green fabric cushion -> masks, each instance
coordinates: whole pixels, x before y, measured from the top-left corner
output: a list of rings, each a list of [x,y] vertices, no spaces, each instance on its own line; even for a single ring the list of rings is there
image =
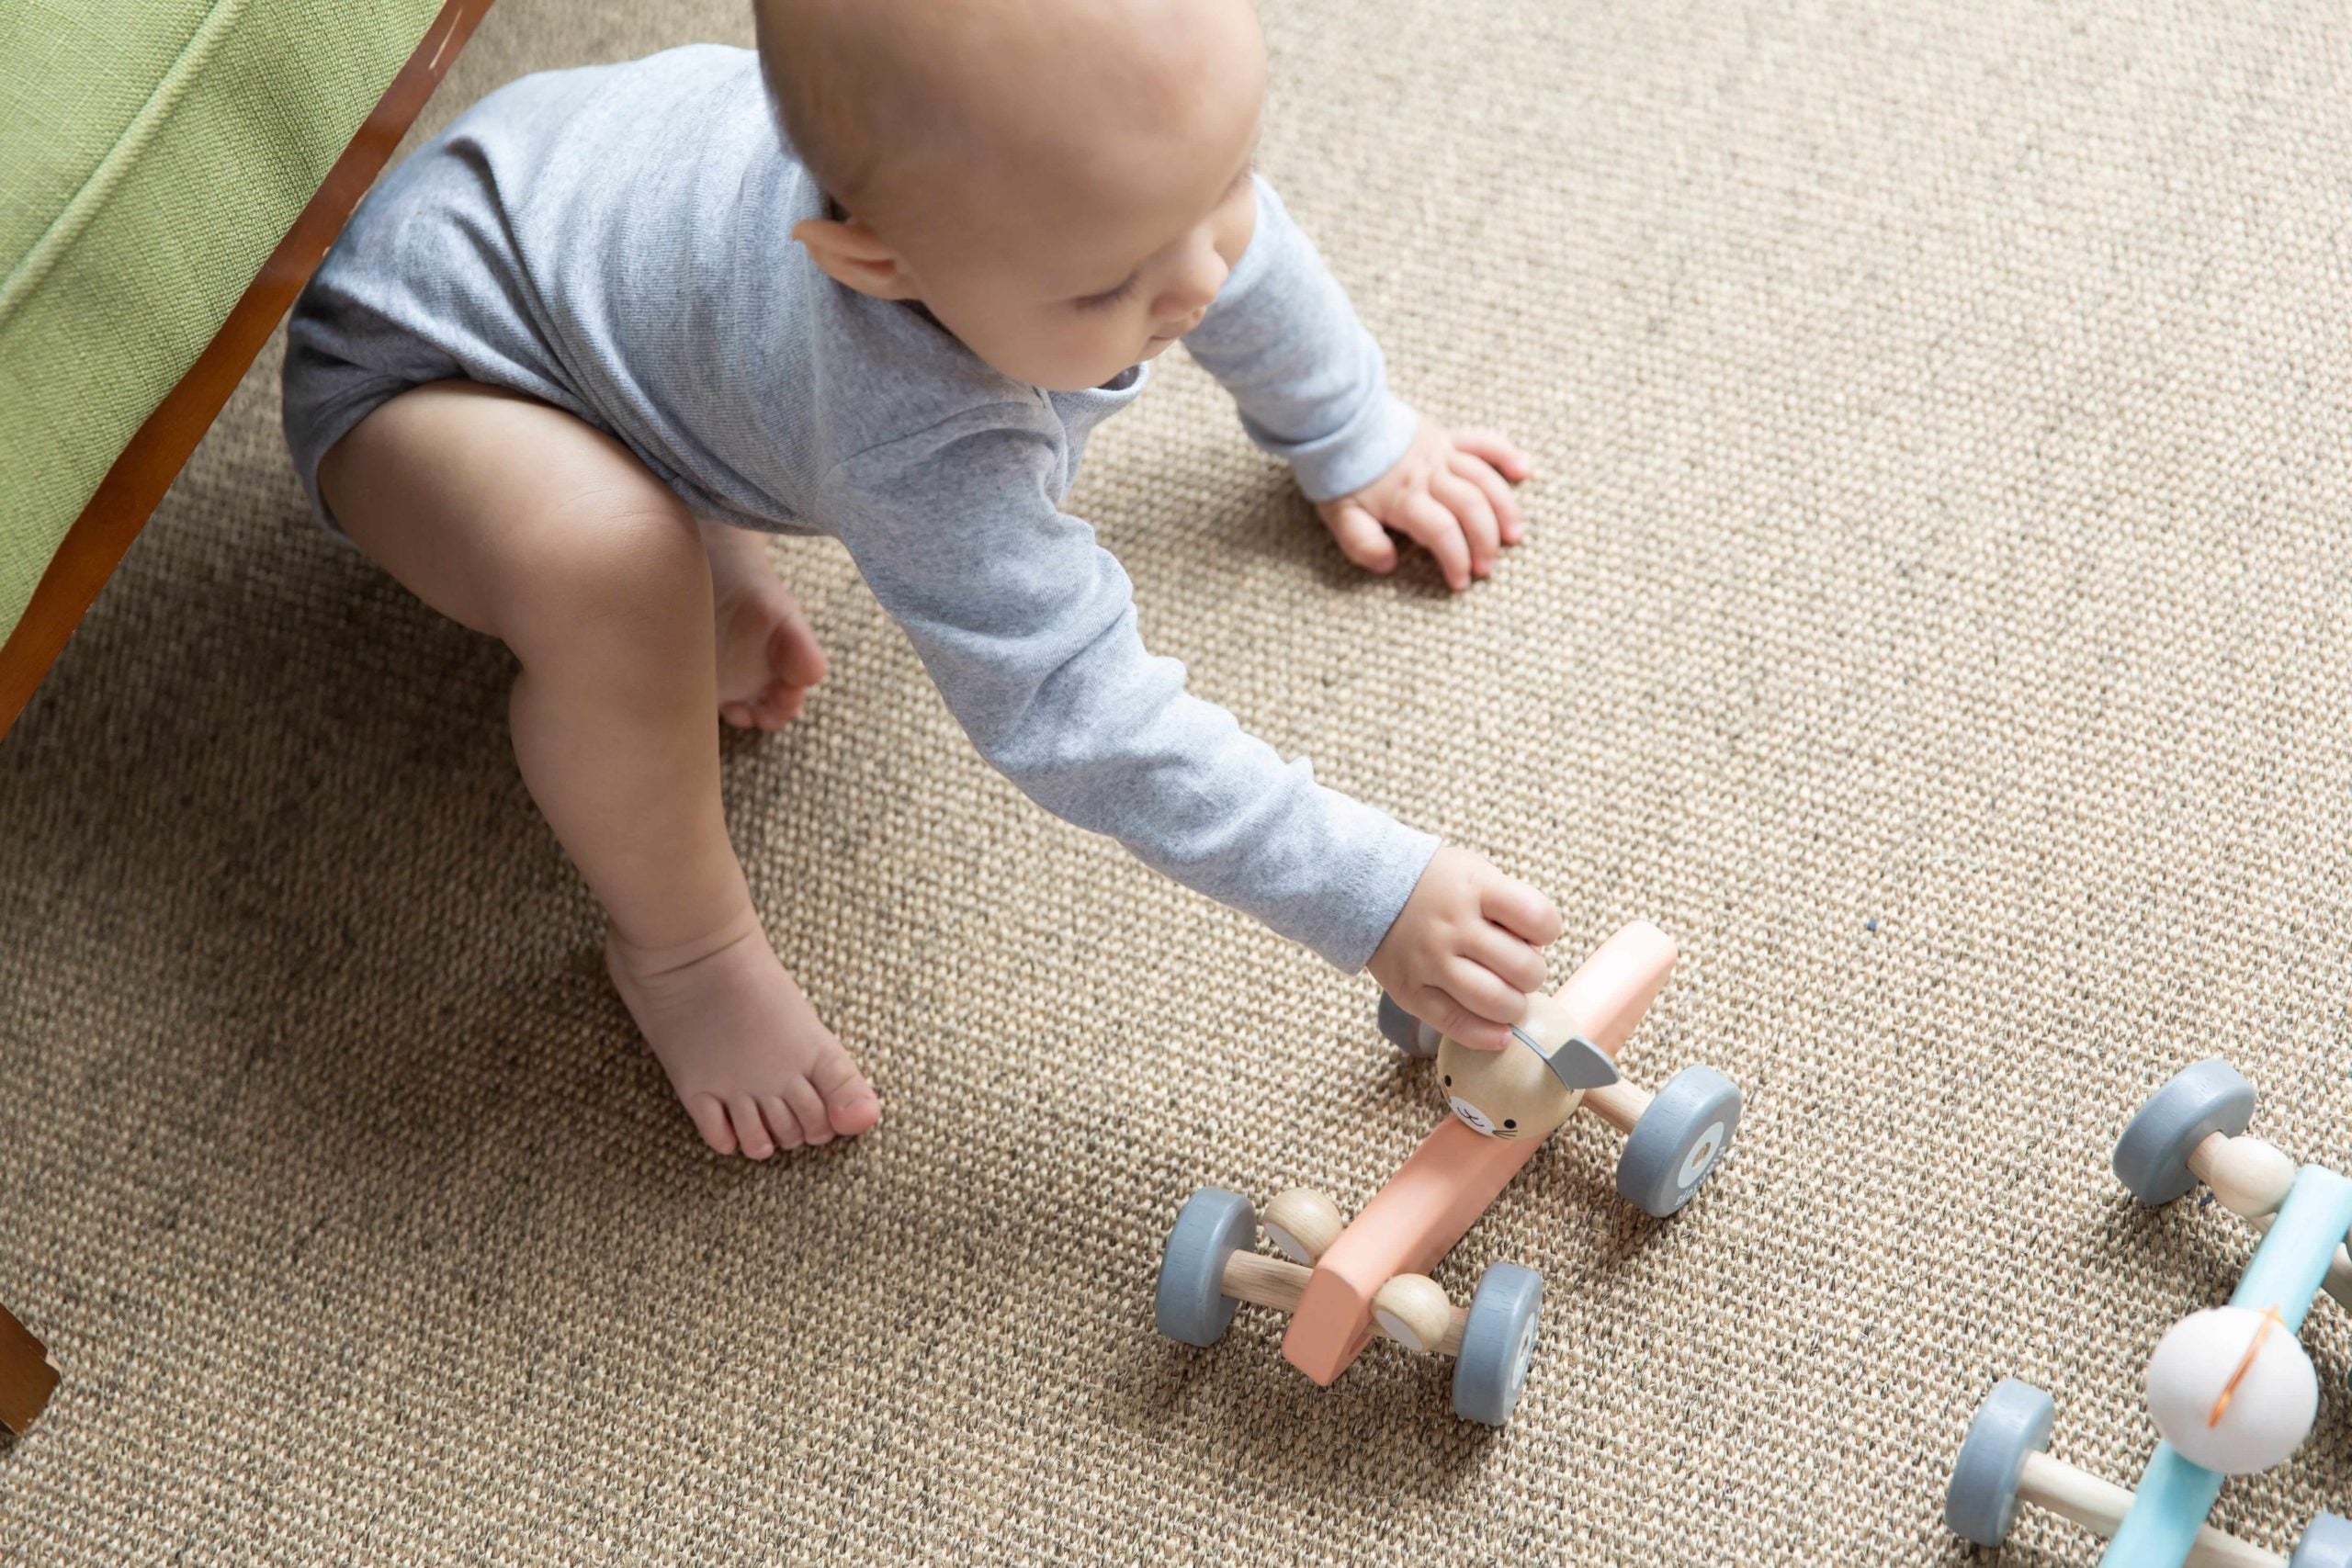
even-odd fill
[[[59,542],[132,434],[207,344],[439,12],[442,0],[0,0],[0,638],[12,629]]]

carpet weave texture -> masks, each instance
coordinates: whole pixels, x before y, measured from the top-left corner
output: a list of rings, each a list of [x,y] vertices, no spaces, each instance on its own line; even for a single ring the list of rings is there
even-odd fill
[[[1942,1481],[1976,1401],[2008,1373],[2054,1393],[2058,1455],[2129,1483],[2150,1446],[2139,1368],[2166,1325],[2228,1294],[2251,1232],[2215,1208],[2136,1209],[2106,1168],[2130,1111],[2178,1066],[2222,1053],[2260,1089],[2255,1130],[2301,1158],[2352,1165],[2352,29],[2339,6],[1796,0],[1264,0],[1274,80],[1262,165],[1352,291],[1406,395],[1436,418],[1505,429],[1538,456],[1531,537],[1486,584],[1450,599],[1425,561],[1377,581],[1350,570],[1205,377],[1172,354],[1149,397],[1097,435],[1074,502],[1134,572],[1148,637],[1251,726],[1322,774],[1540,883],[1568,917],[1555,975],[1631,918],[1665,926],[1685,957],[1624,1060],[1642,1083],[1705,1061],[1747,1089],[1741,1142],[1685,1213],[1653,1223],[1613,1195],[1614,1134],[1582,1117],[1539,1156],[1439,1272],[1458,1301],[1494,1258],[1544,1273],[1544,1333],[1524,1403],[1499,1433],[1450,1416],[1445,1366],[1378,1345],[1328,1391],[1281,1361],[1278,1318],[1250,1307],[1209,1351],[1159,1338],[1149,1311],[1160,1239],[1193,1189],[1317,1187],[1356,1208],[1439,1114],[1430,1086],[1372,1032],[1374,992],[1036,811],[979,764],[835,547],[779,548],[834,660],[806,716],[773,739],[725,742],[729,820],[782,953],[876,1078],[887,1121],[858,1144],[753,1167],[704,1152],[600,971],[597,911],[528,804],[506,749],[503,650],[434,615],[308,525],[277,437],[274,356],[258,366],[0,751],[0,1298],[50,1341],[67,1379],[44,1422],[0,1451],[0,1563],[1239,1562],[1928,1564],[1969,1559],[1940,1522]],[[425,130],[514,74],[750,30],[736,0],[501,1],[426,115]],[[2215,1520],[2278,1551],[2352,1489],[2352,1331],[2325,1301],[2306,1332],[2325,1390],[2318,1429],[2292,1464],[2226,1487]],[[2089,1535],[2030,1512],[2003,1562],[2090,1564]]]

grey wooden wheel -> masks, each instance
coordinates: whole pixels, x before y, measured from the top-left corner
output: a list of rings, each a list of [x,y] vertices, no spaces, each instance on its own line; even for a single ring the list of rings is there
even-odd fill
[[[1674,1075],[1638,1120],[1621,1154],[1615,1181],[1621,1195],[1648,1214],[1663,1219],[1685,1204],[1720,1159],[1735,1136],[1743,1105],[1739,1089],[1732,1081],[1713,1068],[1694,1066]]]
[[[1155,1322],[1163,1335],[1197,1348],[1214,1345],[1224,1336],[1238,1303],[1223,1292],[1223,1273],[1231,1255],[1253,1247],[1257,1221],[1253,1207],[1242,1194],[1209,1187],[1196,1191],[1182,1209],[1166,1244],[1155,1294]]]
[[[1541,1276],[1521,1265],[1498,1261],[1484,1269],[1469,1309],[1453,1382],[1453,1408],[1458,1416],[1498,1427],[1507,1422],[1523,1390],[1536,1338],[1542,1294]]]
[[[1974,1416],[1957,1457],[1947,1494],[1945,1516],[1951,1530],[1981,1547],[1999,1547],[2013,1528],[2018,1506],[2018,1487],[2028,1455],[2047,1446],[2055,1409],[2048,1393],[2017,1379],[2002,1379],[1990,1392]]]
[[[2315,1515],[2300,1540],[2288,1568],[2352,1568],[2352,1520],[2324,1511]]]
[[[2198,1180],[2187,1163],[2189,1153],[2213,1133],[2242,1135],[2249,1125],[2255,1104],[2255,1090],[2233,1067],[2219,1058],[2208,1058],[2178,1073],[2155,1092],[2128,1123],[2113,1150],[2112,1166],[2119,1178],[2140,1203],[2154,1205],[2165,1203],[2188,1192]]]
[[[1385,990],[1381,996],[1377,1015],[1379,1032],[1406,1055],[1417,1059],[1433,1059],[1437,1055],[1442,1036],[1440,1032],[1409,1013]]]

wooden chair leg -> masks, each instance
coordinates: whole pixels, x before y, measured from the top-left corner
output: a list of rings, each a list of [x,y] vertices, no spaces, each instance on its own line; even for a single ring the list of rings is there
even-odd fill
[[[20,1437],[42,1412],[61,1376],[40,1341],[4,1308],[0,1306],[0,1423]]]

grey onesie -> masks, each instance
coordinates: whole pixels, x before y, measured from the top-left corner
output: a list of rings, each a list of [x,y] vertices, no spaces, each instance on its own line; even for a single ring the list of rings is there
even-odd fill
[[[1141,393],[1147,365],[1081,393],[1048,392],[1000,376],[914,307],[862,296],[828,279],[789,234],[824,198],[782,141],[752,52],[695,45],[628,63],[530,75],[485,97],[387,176],[368,198],[294,310],[283,384],[287,440],[315,506],[318,459],[375,406],[421,382],[460,377],[519,390],[570,412],[620,439],[700,516],[760,529],[837,536],[982,754],[1034,799],[1071,823],[1115,837],[1148,864],[1355,971],[1371,957],[1436,848],[1436,840],[1316,782],[1305,759],[1287,763],[1219,706],[1188,694],[1182,665],[1141,645],[1127,576],[1085,523],[1060,511],[1091,428]],[[1408,445],[1414,416],[1387,390],[1381,353],[1271,188],[1259,184],[1256,233],[1187,348],[1235,396],[1250,437],[1290,463],[1311,498],[1349,492],[1383,474]]]

